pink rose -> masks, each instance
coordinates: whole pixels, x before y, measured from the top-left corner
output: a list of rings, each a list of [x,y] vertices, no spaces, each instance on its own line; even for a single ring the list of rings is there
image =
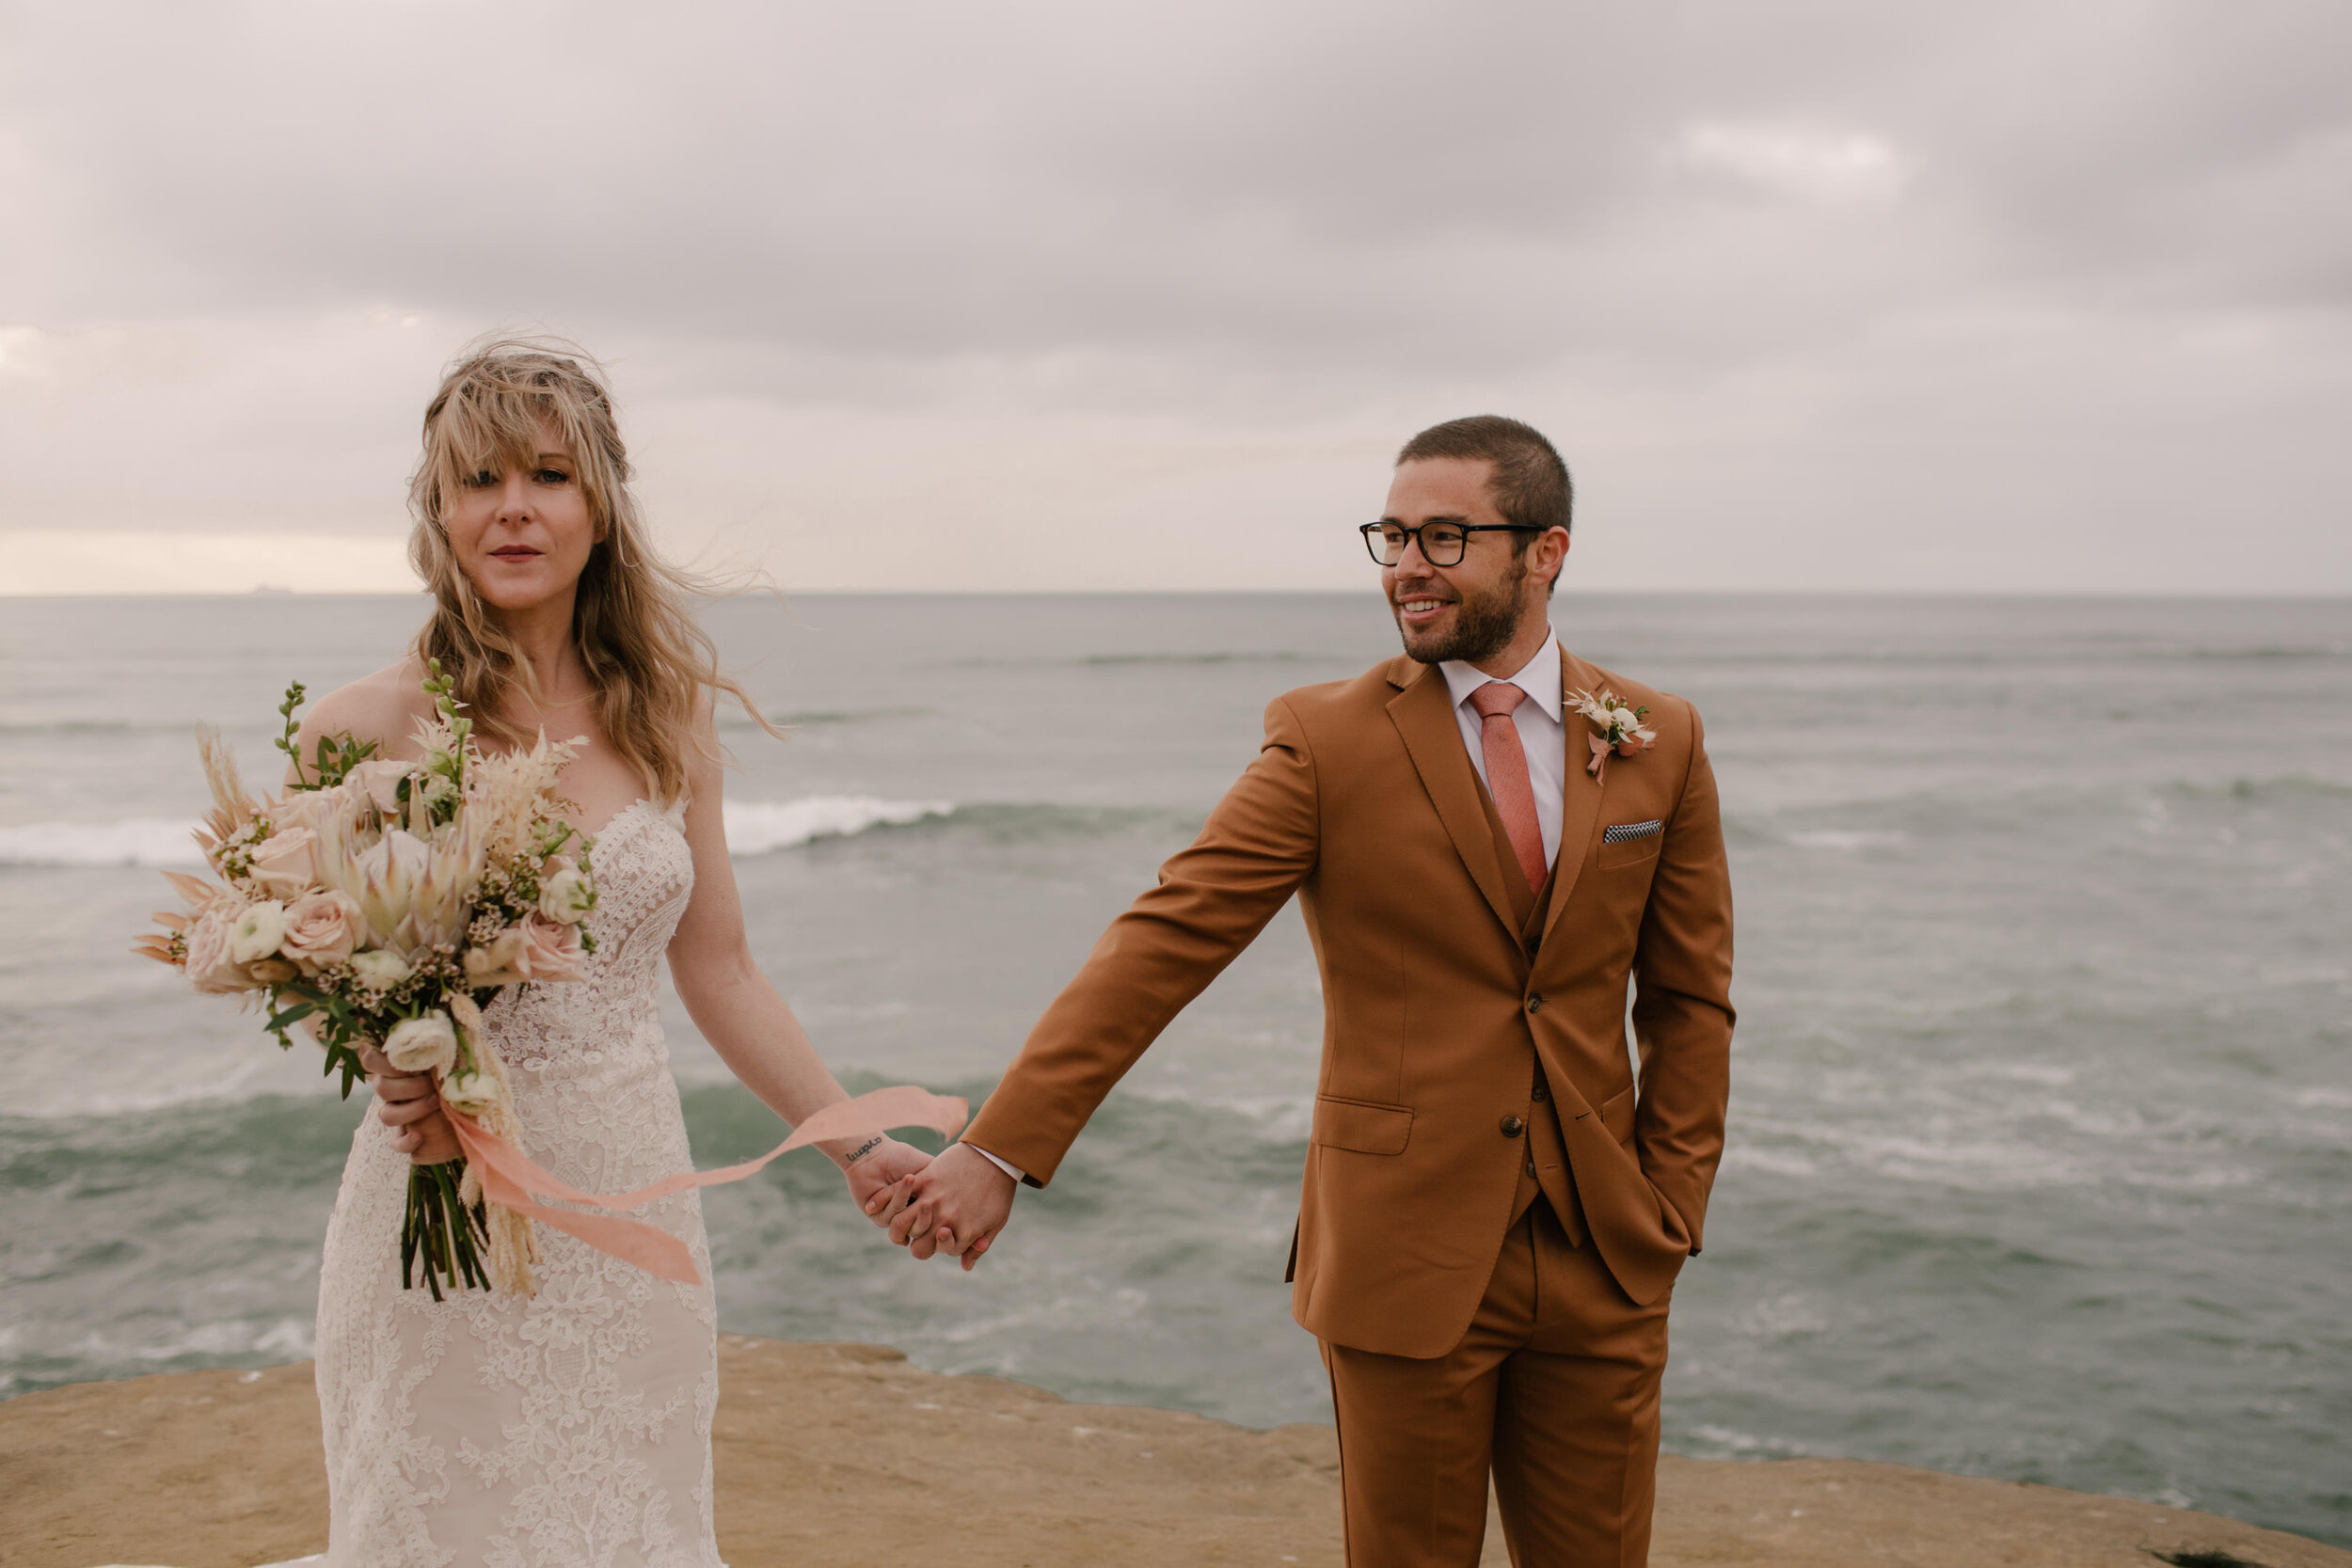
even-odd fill
[[[297,828],[311,830],[323,843],[339,824],[347,822],[369,799],[352,781],[329,789],[292,790],[264,809],[278,832]]]
[[[525,937],[517,966],[529,979],[548,982],[579,980],[584,976],[584,960],[578,926],[552,921],[535,912],[528,916],[520,928]]]
[[[469,988],[483,989],[530,981],[551,982],[581,979],[584,958],[578,926],[555,922],[534,912],[519,924],[508,927],[485,943],[468,950],[463,960]]]
[[[318,829],[321,809],[327,801],[331,792],[310,790],[290,790],[283,796],[265,803],[263,811],[277,832],[282,832],[294,828]]]
[[[278,950],[305,974],[314,974],[343,962],[352,956],[365,931],[365,917],[357,902],[342,892],[316,892],[295,901],[286,911],[286,929]]]
[[[273,898],[292,901],[321,882],[317,863],[315,832],[309,827],[279,828],[250,850],[251,875]]]
[[[187,929],[187,959],[184,972],[199,993],[225,994],[256,989],[256,983],[245,965],[236,961],[231,951],[233,918],[224,911],[216,909],[197,919]]]
[[[346,775],[345,784],[357,784],[381,813],[389,816],[398,811],[397,785],[412,772],[413,764],[393,760],[373,760],[360,763]]]

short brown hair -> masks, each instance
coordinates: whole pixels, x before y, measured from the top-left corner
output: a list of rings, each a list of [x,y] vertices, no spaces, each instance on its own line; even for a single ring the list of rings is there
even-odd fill
[[[1489,486],[1498,510],[1505,521],[1532,529],[1571,528],[1573,484],[1568,469],[1551,443],[1531,425],[1502,416],[1482,415],[1450,420],[1424,430],[1406,442],[1395,459],[1397,467],[1411,461],[1450,458],[1490,462],[1492,468]],[[1518,535],[1522,551],[1534,534]]]

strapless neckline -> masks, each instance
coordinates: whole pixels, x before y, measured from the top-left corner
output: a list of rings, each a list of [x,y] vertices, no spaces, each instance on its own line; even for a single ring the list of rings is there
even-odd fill
[[[581,829],[575,825],[575,831],[592,839],[601,839],[612,831],[622,820],[642,810],[649,810],[665,818],[683,809],[683,801],[675,806],[664,808],[648,797],[640,797],[608,816],[603,824],[593,830]]]

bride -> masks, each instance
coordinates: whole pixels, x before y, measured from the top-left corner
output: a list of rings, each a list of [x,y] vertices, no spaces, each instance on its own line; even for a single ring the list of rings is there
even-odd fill
[[[629,469],[607,389],[581,360],[530,341],[497,341],[469,353],[450,372],[425,412],[422,458],[411,483],[412,558],[436,604],[407,657],[322,700],[302,737],[347,730],[390,757],[414,758],[425,657],[438,658],[488,748],[581,736],[561,785],[591,835],[600,898],[585,980],[501,992],[485,1011],[486,1032],[510,1074],[529,1153],[551,1174],[589,1192],[629,1191],[691,1164],[656,1008],[656,968],[663,955],[693,1022],[735,1074],[791,1123],[846,1097],[750,954],[722,824],[722,765],[711,713],[717,691],[746,701],[689,614],[693,583],[652,554],[628,485]],[[337,1568],[716,1568],[710,1433],[718,1391],[708,1252],[695,1193],[664,1197],[635,1214],[686,1243],[704,1283],[673,1285],[544,1226],[535,1296],[403,1290],[396,1261],[409,1163],[436,1164],[458,1153],[427,1078],[401,1076],[369,1053],[376,1107],[357,1132],[324,1247],[316,1364],[331,1500],[329,1562]],[[821,1147],[845,1172],[851,1198],[886,1224],[896,1205],[884,1191],[929,1158],[892,1138]]]

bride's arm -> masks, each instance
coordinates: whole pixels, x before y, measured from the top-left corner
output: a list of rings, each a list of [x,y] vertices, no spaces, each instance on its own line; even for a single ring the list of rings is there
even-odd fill
[[[703,718],[707,754],[690,757],[685,832],[693,858],[694,882],[691,902],[668,947],[668,958],[676,990],[700,1032],[737,1077],[783,1119],[791,1124],[849,1097],[827,1069],[789,1007],[757,966],[751,953],[724,835],[723,805],[723,778],[707,706]],[[840,1166],[861,1209],[899,1180],[929,1164],[928,1155],[878,1132],[871,1139],[820,1141],[816,1145]],[[871,1216],[887,1225],[892,1209]]]
[[[419,754],[413,734],[418,721],[431,714],[431,705],[418,686],[421,673],[411,660],[405,660],[338,689],[318,699],[304,717],[295,745],[303,762],[303,782],[318,782],[311,766],[322,736],[346,736],[376,745],[375,756],[413,759]],[[283,782],[290,785],[297,782],[291,763]]]

